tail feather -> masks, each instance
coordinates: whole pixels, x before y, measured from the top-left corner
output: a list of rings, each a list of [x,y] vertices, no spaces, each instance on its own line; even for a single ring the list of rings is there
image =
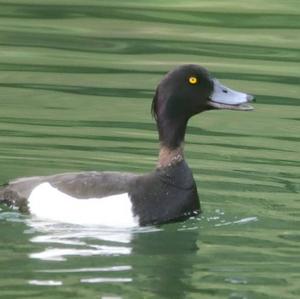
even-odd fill
[[[18,194],[18,192],[9,188],[9,185],[3,185],[5,186],[0,186],[0,204],[2,203],[8,206],[12,207],[12,206],[16,207],[22,212],[26,213],[28,212],[28,208],[26,198],[24,198]]]

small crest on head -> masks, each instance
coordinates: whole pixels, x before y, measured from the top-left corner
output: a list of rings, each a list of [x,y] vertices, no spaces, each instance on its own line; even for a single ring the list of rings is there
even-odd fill
[[[154,95],[151,107],[151,113],[155,120],[157,120],[157,108],[158,102],[157,104],[158,100],[158,87],[155,92],[155,95]]]

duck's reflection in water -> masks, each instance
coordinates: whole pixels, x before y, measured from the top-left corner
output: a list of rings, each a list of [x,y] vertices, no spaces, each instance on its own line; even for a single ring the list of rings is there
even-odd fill
[[[182,297],[187,288],[186,283],[192,275],[192,268],[198,248],[196,242],[199,232],[198,227],[179,224],[166,225],[160,228],[153,227],[129,229],[119,229],[100,227],[85,227],[30,219],[27,223],[29,228],[26,232],[31,235],[30,240],[34,245],[35,251],[30,253],[29,258],[42,261],[36,271],[36,279],[29,281],[30,284],[43,285],[52,285],[83,284],[94,284],[101,285],[105,289],[105,285],[118,285],[118,296],[125,292],[132,295],[145,294],[152,295],[159,294],[164,297],[177,298]],[[131,287],[127,288],[129,282]]]

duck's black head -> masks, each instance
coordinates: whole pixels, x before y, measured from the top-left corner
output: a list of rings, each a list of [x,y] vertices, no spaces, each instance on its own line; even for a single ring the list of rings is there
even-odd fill
[[[170,148],[177,148],[183,140],[188,119],[194,115],[207,110],[216,109],[252,110],[252,107],[246,104],[254,98],[244,93],[238,92],[230,89],[220,84],[216,79],[212,77],[206,69],[198,65],[182,65],[169,72],[161,81],[158,86],[152,104],[152,113],[157,121],[160,139],[162,143]]]

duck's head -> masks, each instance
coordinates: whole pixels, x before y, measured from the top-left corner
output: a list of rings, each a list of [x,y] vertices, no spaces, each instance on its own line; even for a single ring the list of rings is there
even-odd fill
[[[158,124],[160,139],[167,146],[173,148],[179,146],[184,137],[185,130],[188,119],[194,115],[207,110],[218,109],[225,109],[245,111],[254,109],[249,104],[255,97],[241,92],[235,91],[221,84],[218,80],[211,76],[206,69],[198,65],[182,65],[169,72],[161,81],[158,86],[152,104],[152,112]]]

